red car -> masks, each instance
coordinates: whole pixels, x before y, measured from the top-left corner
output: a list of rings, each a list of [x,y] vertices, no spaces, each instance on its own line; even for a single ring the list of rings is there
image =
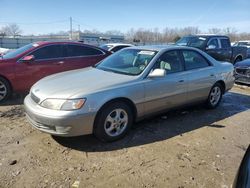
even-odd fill
[[[14,92],[27,92],[33,84],[42,78],[49,75],[60,72],[92,66],[111,54],[111,53],[100,48],[93,46],[88,45],[78,42],[35,42],[37,43],[32,43],[10,52],[0,57],[0,103],[6,99]]]

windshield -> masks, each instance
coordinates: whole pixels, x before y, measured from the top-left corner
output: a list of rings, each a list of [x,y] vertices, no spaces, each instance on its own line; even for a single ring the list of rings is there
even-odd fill
[[[36,47],[37,44],[29,44],[27,45],[26,45],[22,47],[15,50],[11,51],[1,57],[3,57],[3,59],[7,59],[14,58],[28,50],[34,47]]]
[[[134,49],[125,49],[123,50],[118,52],[110,56],[97,65],[96,68],[107,71],[109,71],[121,74],[132,75],[137,75],[141,74],[150,62],[157,52],[155,51],[146,50]]]
[[[182,46],[188,46],[197,48],[201,48],[205,45],[206,41],[206,38],[202,37],[191,36],[189,37],[184,37],[177,41],[176,44]]]

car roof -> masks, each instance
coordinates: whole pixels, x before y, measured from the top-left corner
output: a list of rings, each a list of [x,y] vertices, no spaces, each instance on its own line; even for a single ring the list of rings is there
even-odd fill
[[[183,46],[173,45],[147,45],[145,46],[137,46],[129,47],[129,49],[133,49],[148,50],[156,51],[169,50],[184,49],[191,49],[198,50],[195,48]]]
[[[36,41],[38,42],[34,42],[32,43],[40,45],[55,44],[82,44],[87,45],[81,42],[69,41]]]
[[[133,44],[119,43],[106,43],[108,44],[103,44],[106,45],[119,46],[135,46]]]
[[[229,38],[229,37],[225,35],[213,34],[197,34],[193,35],[188,35],[185,37],[190,37],[188,36],[193,37],[202,37],[206,38],[217,37],[222,37]]]

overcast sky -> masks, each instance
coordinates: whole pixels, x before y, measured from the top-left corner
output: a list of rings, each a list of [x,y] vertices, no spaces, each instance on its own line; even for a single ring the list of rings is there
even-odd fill
[[[80,24],[81,30],[90,29],[88,30],[96,29],[103,32],[109,30],[118,30],[125,32],[132,28],[157,28],[162,29],[166,27],[173,27],[198,26],[200,30],[205,31],[209,28],[218,27],[218,28],[233,27],[239,32],[250,32],[250,0],[162,0],[93,0],[89,1],[83,0],[0,0],[0,27],[10,23],[17,23],[21,28],[24,34],[41,34],[69,30],[69,17],[73,17],[73,28],[77,30]]]

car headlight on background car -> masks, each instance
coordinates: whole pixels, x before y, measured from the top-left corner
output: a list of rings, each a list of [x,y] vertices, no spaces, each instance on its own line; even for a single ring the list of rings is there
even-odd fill
[[[45,99],[41,104],[42,107],[54,110],[65,110],[67,111],[80,109],[84,104],[86,100],[86,99],[55,99]]]

